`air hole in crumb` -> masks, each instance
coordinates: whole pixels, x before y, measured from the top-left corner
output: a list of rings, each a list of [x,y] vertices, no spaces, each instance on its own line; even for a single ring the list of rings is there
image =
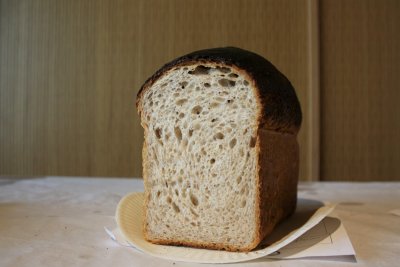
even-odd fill
[[[194,70],[188,72],[189,74],[196,75],[205,75],[209,73],[210,67],[206,67],[202,65],[197,66]]]
[[[215,163],[215,159],[213,157],[210,161],[211,164],[214,164]]]
[[[243,83],[245,86],[249,85],[249,82],[245,80],[244,79]]]
[[[190,209],[191,213],[196,217],[200,216],[191,208]]]
[[[183,179],[184,178],[180,177],[178,179],[178,183],[182,183]]]
[[[197,225],[193,222],[189,223],[193,226],[195,226]]]
[[[168,224],[164,225],[168,228],[170,228],[170,226]]]
[[[241,206],[242,208],[246,206],[246,200],[244,200],[241,202]]]
[[[188,101],[187,99],[180,99],[176,101],[177,106],[178,105],[182,105]]]
[[[204,86],[207,87],[207,88],[211,86],[209,83],[204,83]]]
[[[256,144],[256,138],[255,137],[251,137],[249,145],[251,148],[254,148]]]
[[[179,196],[179,192],[176,188],[175,191],[176,196]]]
[[[199,130],[201,128],[200,124],[195,124],[193,127],[194,130]]]
[[[188,82],[186,81],[184,81],[180,83],[182,89],[183,89],[187,86]]]
[[[227,73],[231,72],[231,69],[226,67],[217,67],[216,69],[221,72],[223,73]]]
[[[179,118],[182,118],[186,115],[184,113],[180,113],[179,116]]]
[[[173,202],[172,201],[172,206],[175,212],[178,213],[180,212],[180,208]]]
[[[156,197],[157,195],[157,199],[160,195],[162,193],[159,191],[158,190]]]
[[[220,132],[219,132],[215,134],[214,137],[216,139],[223,139],[224,138],[224,134]]]
[[[238,76],[238,74],[232,73],[231,72],[228,76],[232,78],[237,78]]]
[[[168,196],[166,199],[167,203],[170,204],[172,203],[172,201],[171,197]]]
[[[245,187],[242,187],[240,193],[242,196],[245,192]]]
[[[218,80],[218,82],[221,86],[226,87],[231,87],[235,86],[236,82],[228,79],[223,78],[223,79]]]
[[[179,127],[175,127],[174,130],[175,135],[179,142],[180,141],[182,140],[182,133]]]
[[[221,104],[217,102],[213,102],[210,104],[210,108],[215,108],[219,106]]]
[[[234,138],[230,141],[229,145],[231,149],[232,148],[236,145],[237,141],[236,138]]]
[[[195,206],[198,206],[199,203],[197,197],[191,193],[190,194],[190,199],[191,203]]]
[[[193,134],[193,129],[190,129],[188,133],[188,134],[190,138]]]
[[[162,130],[159,128],[158,127],[155,131],[155,134],[158,139],[160,139],[161,138]]]
[[[236,180],[237,184],[240,184],[241,180],[242,182],[242,178],[240,175],[239,178],[238,176]]]
[[[197,105],[198,106],[196,106],[192,108],[192,112],[193,114],[197,114],[197,115],[201,113],[202,109],[202,107]]]

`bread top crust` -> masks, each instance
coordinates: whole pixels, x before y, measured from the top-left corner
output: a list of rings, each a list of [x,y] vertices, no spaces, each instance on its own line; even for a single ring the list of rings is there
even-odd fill
[[[245,72],[252,80],[255,85],[259,99],[258,99],[262,106],[262,113],[259,119],[259,128],[280,132],[293,134],[297,134],[300,128],[302,119],[302,114],[299,101],[292,85],[289,80],[266,59],[252,52],[234,47],[226,47],[222,48],[216,48],[196,51],[178,58],[166,64],[161,68],[144,83],[137,95],[136,105],[138,108],[143,92],[157,80],[171,69],[178,66],[194,64],[200,65],[209,63],[235,67]]]

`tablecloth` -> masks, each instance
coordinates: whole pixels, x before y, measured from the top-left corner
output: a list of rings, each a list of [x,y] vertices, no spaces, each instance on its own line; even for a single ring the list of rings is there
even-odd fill
[[[143,191],[143,183],[141,179],[69,177],[49,177],[17,179],[3,176],[0,180],[0,266],[210,266],[206,264],[192,264],[163,260],[149,256],[129,247],[123,247],[110,239],[104,231],[104,227],[115,228],[114,212],[119,201],[126,193]],[[399,266],[400,256],[400,183],[392,182],[383,183],[313,182],[314,183],[299,183],[299,197],[337,203],[336,212],[347,230],[356,252],[356,258],[313,258],[282,260],[261,259],[239,264],[242,266]],[[237,266],[237,264],[228,264],[228,266]]]

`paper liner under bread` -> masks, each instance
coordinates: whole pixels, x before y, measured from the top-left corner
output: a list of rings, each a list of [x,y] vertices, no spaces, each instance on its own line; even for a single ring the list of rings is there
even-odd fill
[[[136,248],[150,255],[161,258],[176,261],[203,263],[230,263],[247,261],[263,257],[273,253],[295,240],[314,226],[316,225],[334,209],[334,205],[326,204],[316,209],[312,213],[307,221],[296,229],[288,233],[267,247],[256,249],[250,252],[233,252],[203,249],[177,246],[156,245],[149,242],[144,239],[142,231],[143,219],[143,209],[144,193],[131,193],[124,197],[118,204],[116,215],[117,224],[126,241]],[[284,224],[290,225],[290,217]]]

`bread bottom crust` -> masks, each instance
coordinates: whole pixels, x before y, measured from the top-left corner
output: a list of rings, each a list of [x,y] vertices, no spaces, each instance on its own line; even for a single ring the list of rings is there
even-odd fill
[[[164,245],[184,246],[198,248],[206,249],[219,250],[224,250],[234,252],[248,252],[252,250],[254,248],[250,247],[239,247],[221,243],[207,243],[203,242],[185,241],[166,240],[162,239],[152,239],[144,238],[148,241],[155,244]]]

